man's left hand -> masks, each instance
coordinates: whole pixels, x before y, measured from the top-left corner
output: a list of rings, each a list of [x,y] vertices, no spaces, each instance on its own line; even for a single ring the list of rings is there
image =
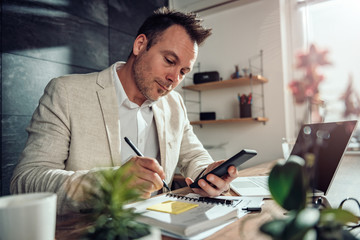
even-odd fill
[[[191,188],[194,192],[203,196],[210,197],[218,196],[225,192],[227,192],[230,188],[230,182],[234,180],[234,179],[238,177],[238,172],[235,166],[230,166],[228,169],[228,173],[224,176],[223,177],[219,177],[213,174],[210,174],[206,177],[207,181],[203,179],[199,180],[198,184],[201,188]],[[204,173],[204,175],[212,170],[218,166],[226,160],[220,160],[222,161],[217,161],[213,163],[208,166]],[[188,186],[192,183],[195,182],[190,178],[186,178],[185,180]]]

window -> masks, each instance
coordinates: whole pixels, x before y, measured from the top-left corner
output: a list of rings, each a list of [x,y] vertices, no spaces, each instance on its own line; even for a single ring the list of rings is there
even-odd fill
[[[294,53],[304,49],[308,49],[311,44],[315,44],[319,49],[328,50],[327,58],[332,64],[329,66],[324,66],[318,69],[324,76],[324,80],[319,87],[320,93],[320,98],[325,101],[325,106],[321,112],[326,122],[356,119],[360,119],[360,24],[360,0],[298,0],[294,9],[296,9],[293,15],[300,19],[293,20],[293,28],[292,44]],[[357,111],[345,116],[344,113],[346,109],[344,100],[340,97],[346,92],[350,79],[352,84],[350,100]],[[349,145],[349,150],[356,151],[360,151],[360,122],[356,131]],[[294,42],[302,38],[303,49],[296,49]]]

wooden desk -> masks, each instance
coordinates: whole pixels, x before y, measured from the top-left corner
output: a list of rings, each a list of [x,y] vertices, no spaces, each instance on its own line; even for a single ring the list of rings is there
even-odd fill
[[[229,239],[249,239],[266,240],[271,238],[259,232],[259,227],[264,223],[274,218],[279,218],[284,217],[285,210],[280,207],[271,199],[266,199],[264,204],[260,213],[252,213],[245,216],[222,229],[206,239],[208,240]],[[332,207],[337,207],[342,200],[347,197],[354,197],[360,200],[360,191],[358,190],[360,185],[360,156],[344,156],[339,169],[326,197]],[[77,224],[82,219],[73,215],[70,219],[57,220],[56,240],[69,239],[78,239],[76,234],[82,229],[77,229]],[[275,161],[248,168],[240,171],[240,176],[246,176],[267,175],[275,162]],[[188,187],[174,191],[177,193],[187,193],[191,191]],[[360,238],[360,230],[359,228],[351,232],[357,237]],[[175,239],[163,235],[162,240],[172,240]],[[231,194],[236,195],[233,191]]]

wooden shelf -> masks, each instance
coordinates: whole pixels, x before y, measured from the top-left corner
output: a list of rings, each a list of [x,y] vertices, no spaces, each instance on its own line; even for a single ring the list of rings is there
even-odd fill
[[[181,87],[184,89],[192,90],[196,91],[209,90],[223,88],[229,88],[237,86],[254,84],[267,83],[268,81],[269,80],[259,75],[255,75],[257,76],[252,76],[252,78],[246,77],[221,81],[211,82],[193,85],[185,86]]]
[[[260,117],[256,117],[258,118],[234,118],[230,119],[212,120],[195,121],[191,121],[190,124],[193,125],[213,124],[219,123],[223,123],[240,122],[254,122],[252,121],[258,122],[262,122],[264,123],[268,121],[268,118]]]

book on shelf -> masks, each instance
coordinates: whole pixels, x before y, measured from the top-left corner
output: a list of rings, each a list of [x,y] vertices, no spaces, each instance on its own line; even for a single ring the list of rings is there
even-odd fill
[[[238,201],[223,199],[199,197],[189,195],[183,196],[169,193],[153,197],[146,200],[137,202],[127,205],[128,208],[134,208],[136,212],[142,213],[137,221],[157,227],[165,231],[173,233],[182,236],[189,237],[215,227],[238,217],[238,212],[239,208],[237,207]]]

